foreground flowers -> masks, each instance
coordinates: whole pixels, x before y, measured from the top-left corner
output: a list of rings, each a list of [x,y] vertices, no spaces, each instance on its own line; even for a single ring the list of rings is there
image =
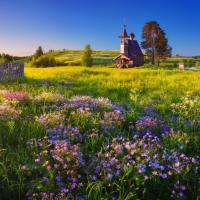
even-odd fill
[[[44,199],[42,198],[51,199],[61,199],[68,196],[84,186],[82,180],[82,176],[77,172],[80,168],[85,166],[85,163],[82,157],[82,153],[78,144],[73,145],[69,142],[62,141],[58,140],[54,143],[46,137],[38,140],[33,139],[26,144],[32,149],[32,152],[37,152],[37,154],[30,155],[36,158],[33,163],[27,163],[22,167],[28,174],[31,171],[35,173],[35,178],[28,183],[30,189],[26,194],[29,199]]]
[[[0,103],[0,122],[3,122],[15,120],[17,118],[18,118],[22,111],[19,109],[17,110],[8,104],[6,103]]]
[[[192,192],[191,185],[195,188],[199,187],[200,176],[199,137],[198,133],[193,137],[170,126],[168,122],[159,116],[154,108],[145,108],[143,114],[137,112],[137,117],[135,121],[131,121],[129,115],[132,111],[112,103],[108,98],[94,98],[90,96],[74,96],[68,100],[62,95],[50,93],[43,93],[35,97],[30,95],[30,101],[43,111],[39,114],[31,118],[36,126],[44,132],[44,137],[32,138],[26,142],[26,149],[28,156],[21,165],[21,170],[26,178],[25,182],[27,191],[26,195],[27,199],[57,199],[61,200],[68,199],[122,199],[146,199],[151,198],[170,199],[177,198],[188,199]],[[15,120],[23,114],[23,110],[18,110],[12,106],[13,99],[8,98],[6,102],[2,102],[0,106],[1,116],[0,121],[12,119]],[[197,150],[190,150],[191,147]],[[5,91],[1,92],[4,96]]]

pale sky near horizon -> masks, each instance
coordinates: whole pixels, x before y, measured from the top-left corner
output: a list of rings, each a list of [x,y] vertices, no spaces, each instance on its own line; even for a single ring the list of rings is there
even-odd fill
[[[177,54],[185,56],[189,56],[200,55],[200,1],[196,0],[137,0],[128,0],[124,1],[116,0],[0,0],[0,53],[7,53],[16,56],[25,56],[33,54],[40,45],[46,53],[49,49],[57,50],[68,49],[72,50],[79,49],[84,49],[85,44],[90,44],[92,50],[119,50],[119,40],[118,36],[121,34],[123,26],[123,19],[126,19],[127,32],[131,33],[131,26],[139,45],[141,42],[142,29],[146,22],[153,20],[157,21],[162,29],[164,30],[168,39],[168,44],[173,48],[172,53],[173,55]]]

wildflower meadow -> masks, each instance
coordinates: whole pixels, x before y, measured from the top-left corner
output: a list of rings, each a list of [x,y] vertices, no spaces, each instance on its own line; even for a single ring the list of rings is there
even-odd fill
[[[172,199],[195,200],[200,199],[200,88],[199,83],[200,73],[196,71],[182,71],[178,70],[141,68],[129,69],[120,69],[105,67],[88,67],[66,67],[44,68],[25,68],[25,77],[11,80],[3,80],[0,85],[0,199],[5,200],[9,199],[18,200],[109,200],[167,200]]]

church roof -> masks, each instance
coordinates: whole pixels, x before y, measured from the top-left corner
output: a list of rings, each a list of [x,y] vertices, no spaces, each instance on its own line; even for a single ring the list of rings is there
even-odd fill
[[[143,56],[142,52],[137,41],[138,40],[128,40],[128,45],[129,51],[131,56]]]
[[[127,56],[125,56],[125,55],[121,53],[122,54],[120,54],[116,57],[112,60],[114,60],[118,59],[120,56],[120,58],[129,60],[131,59]]]
[[[132,32],[128,35],[132,38],[136,37],[135,36]]]
[[[129,38],[128,34],[127,34],[125,26],[124,27],[124,28],[121,35],[120,34],[119,38]]]

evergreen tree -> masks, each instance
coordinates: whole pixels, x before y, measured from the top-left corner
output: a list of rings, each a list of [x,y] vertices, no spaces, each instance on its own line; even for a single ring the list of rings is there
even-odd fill
[[[34,55],[35,59],[39,58],[40,56],[44,54],[41,46],[39,46]]]
[[[151,56],[151,64],[154,64],[154,59],[156,58],[158,61],[158,66],[160,61],[160,60],[164,60],[168,57],[171,57],[171,53],[172,49],[168,44],[168,40],[165,36],[165,32],[160,28],[159,24],[155,21],[150,21],[146,23],[142,30],[142,37],[143,41],[141,43],[141,47],[146,50],[147,55],[150,56]]]
[[[158,29],[158,35],[155,39],[155,58],[157,61],[159,66],[160,60],[165,60],[168,58],[166,57],[171,57],[171,53],[172,49],[168,44],[168,40],[165,36],[165,35],[164,31],[160,29],[159,31]]]
[[[85,47],[84,52],[83,50],[82,62],[83,67],[84,66],[91,67],[93,64],[92,51],[89,44],[88,43]]]

